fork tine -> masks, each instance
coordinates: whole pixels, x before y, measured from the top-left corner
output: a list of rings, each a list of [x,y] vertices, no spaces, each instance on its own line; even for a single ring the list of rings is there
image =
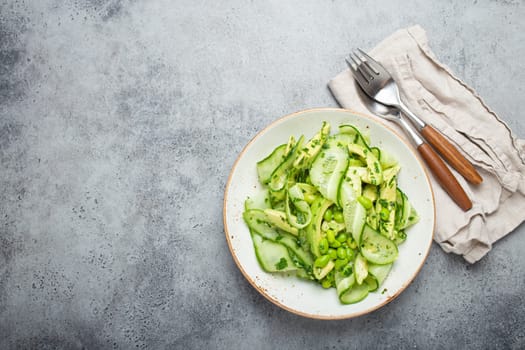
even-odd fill
[[[358,59],[360,63],[357,68],[364,72],[362,73],[368,75],[368,80],[374,80],[374,77],[378,75],[379,73],[371,67],[367,59],[364,59],[364,60],[360,57],[358,52],[354,51],[353,55],[358,58]]]
[[[349,54],[348,58],[344,58],[351,71],[354,77],[361,86],[369,84],[369,80],[367,78],[359,68],[359,64],[352,55],[353,54]],[[351,60],[352,62],[349,61]]]
[[[365,58],[368,63],[369,67],[373,70],[375,74],[380,74],[381,70],[384,70],[384,68],[379,62],[374,59],[361,49],[357,47],[357,51]]]
[[[362,60],[362,58],[354,52],[350,54],[350,56],[352,60],[356,65],[358,70],[368,81],[373,80],[373,75],[366,63],[366,61]]]
[[[349,57],[345,57],[345,60],[348,66],[352,71],[356,71],[357,69],[357,67],[353,65],[356,63],[350,62],[350,55]]]
[[[355,63],[356,70],[359,70],[359,66],[362,64],[362,60],[356,55],[353,52],[349,54],[349,57],[352,61],[354,65]]]

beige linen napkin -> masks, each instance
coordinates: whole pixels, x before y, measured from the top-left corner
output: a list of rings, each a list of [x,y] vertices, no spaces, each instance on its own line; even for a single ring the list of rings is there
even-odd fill
[[[435,240],[445,251],[461,255],[470,263],[476,262],[491,250],[492,244],[512,231],[525,220],[525,141],[515,137],[507,125],[489,108],[473,90],[453,74],[450,69],[438,61],[430,49],[425,32],[419,25],[395,32],[368,53],[386,67],[399,85],[403,100],[416,115],[443,133],[476,167],[484,179],[481,185],[470,185],[456,172],[452,170],[473,202],[473,208],[465,213],[453,202],[435,180],[431,178],[436,202],[436,223]],[[358,96],[355,83],[349,70],[345,70],[329,82],[329,88],[342,107],[370,114]],[[403,132],[392,124],[398,131],[401,136]]]

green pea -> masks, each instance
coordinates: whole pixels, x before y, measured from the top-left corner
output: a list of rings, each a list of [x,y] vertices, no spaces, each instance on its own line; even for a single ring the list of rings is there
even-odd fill
[[[335,241],[335,233],[332,229],[328,229],[326,232],[326,237],[329,243],[331,243]]]
[[[348,238],[348,235],[344,233],[339,234],[336,238],[336,240],[340,242],[341,243],[345,242]]]
[[[344,218],[342,212],[340,211],[336,211],[335,213],[334,211],[333,218],[334,220],[339,223],[343,223],[344,222]]]
[[[346,248],[346,253],[347,257],[349,260],[353,260],[355,256],[354,250],[350,248]]]
[[[335,262],[335,266],[333,267],[337,270],[340,270],[349,263],[348,259],[338,259]]]
[[[362,206],[366,209],[368,209],[372,208],[373,203],[372,202],[369,198],[363,196],[359,196],[357,199]]]
[[[335,249],[331,248],[329,248],[327,253],[330,257],[333,260],[337,259],[337,251]]]
[[[331,260],[329,255],[322,255],[315,260],[314,265],[316,267],[322,268],[326,266],[329,262]]]
[[[335,248],[339,248],[341,245],[341,243],[337,240],[334,239],[331,243],[329,240],[329,243],[330,247]]]
[[[323,279],[321,283],[322,287],[326,289],[330,288],[332,286],[332,282],[331,281],[327,279]]]
[[[324,214],[323,217],[325,221],[331,221],[333,216],[332,211],[331,209],[327,209]]]
[[[337,250],[337,255],[339,259],[343,259],[347,258],[347,253],[345,248],[341,247],[340,246]]]
[[[319,244],[319,252],[322,254],[327,254],[328,252],[329,247],[327,238],[322,238]]]
[[[388,220],[390,213],[390,212],[387,208],[383,207],[380,212],[380,216],[381,220],[386,221]]]

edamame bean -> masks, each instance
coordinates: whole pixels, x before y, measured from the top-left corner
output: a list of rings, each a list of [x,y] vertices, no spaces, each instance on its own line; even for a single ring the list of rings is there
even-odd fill
[[[347,249],[346,247],[346,251],[347,257],[349,260],[353,260],[355,256],[354,250],[348,247]]]
[[[326,289],[330,288],[332,286],[332,282],[331,281],[327,279],[323,279],[321,283],[322,287]]]
[[[326,266],[331,259],[329,255],[322,255],[315,260],[314,265],[316,267],[322,268]]]
[[[341,247],[340,246],[337,250],[337,256],[339,259],[343,259],[347,258],[347,252],[345,248]]]
[[[337,258],[337,251],[335,249],[331,248],[328,249],[328,254],[332,260],[338,259]]]
[[[327,209],[324,214],[323,217],[325,221],[331,221],[332,219],[332,215],[333,217],[332,211],[331,209]]]
[[[348,259],[338,259],[335,262],[335,266],[333,267],[337,270],[340,270],[349,263]]]
[[[326,237],[329,243],[331,243],[335,241],[335,233],[332,229],[328,229],[326,232]]]
[[[373,203],[372,202],[369,198],[363,196],[359,196],[357,199],[362,206],[366,209],[368,209],[372,208]]]
[[[348,235],[344,233],[339,234],[336,238],[336,240],[340,242],[341,243],[345,242],[348,238]]]
[[[380,212],[380,216],[381,220],[386,221],[388,220],[390,213],[390,212],[387,208],[383,207]]]
[[[327,254],[328,252],[329,246],[327,238],[322,238],[319,244],[319,252],[322,254]]]
[[[331,242],[329,242],[330,247],[335,248],[339,248],[341,245],[341,243],[337,240],[335,239]]]
[[[336,211],[335,213],[334,211],[333,218],[334,220],[339,223],[343,223],[344,222],[344,218],[342,212],[340,211]]]

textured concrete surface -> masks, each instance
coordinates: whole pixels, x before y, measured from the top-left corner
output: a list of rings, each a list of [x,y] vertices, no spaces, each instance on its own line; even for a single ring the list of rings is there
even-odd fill
[[[369,47],[398,28],[418,23],[424,25],[437,56],[480,93],[522,139],[525,135],[522,107],[525,77],[525,5],[524,1],[452,0],[438,2],[405,0],[365,1],[167,1],[156,0],[12,1],[0,0],[0,348],[110,348],[253,349],[420,348],[525,349],[525,225],[497,244],[488,256],[472,267],[434,246],[419,276],[399,298],[377,312],[352,320],[325,322],[305,319],[279,309],[256,292],[241,275],[228,252],[222,225],[222,196],[227,176],[239,151],[256,132],[280,115],[309,107],[337,106],[325,84],[344,67],[343,57],[352,46]]]

